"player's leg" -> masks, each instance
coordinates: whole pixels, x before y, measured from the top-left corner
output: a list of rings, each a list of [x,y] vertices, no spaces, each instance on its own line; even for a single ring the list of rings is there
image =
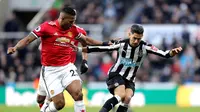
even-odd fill
[[[46,96],[42,96],[38,94],[37,95],[37,102],[40,108],[42,107],[46,98]]]
[[[37,99],[36,99],[38,104],[40,108],[42,107],[46,98],[46,91],[44,87],[44,83],[41,77],[39,80],[37,91]]]
[[[132,89],[128,88],[126,90],[126,94],[124,100],[123,99],[122,103],[118,108],[116,112],[127,112],[130,101],[133,95],[134,94]]]
[[[75,81],[71,81],[73,82],[69,84],[66,88],[66,89],[72,97],[74,100],[75,101],[74,106],[74,111],[77,112],[86,112],[86,110],[83,100],[82,85],[80,80],[73,80]]]
[[[132,97],[133,97],[135,89],[135,84],[132,82],[126,80],[125,86],[126,86],[125,98],[122,100],[122,103],[118,108],[116,112],[127,112],[129,105],[130,102]]]
[[[52,100],[49,104],[43,111],[46,112],[57,112],[57,111],[62,109],[65,105],[65,102],[63,93],[62,92],[60,93],[55,96],[51,98]]]
[[[46,92],[47,96],[52,100],[49,104],[50,105],[44,106],[44,104],[40,111],[45,112],[57,112],[57,111],[62,109],[65,105],[65,102],[63,92],[64,88],[62,84],[61,83],[63,75],[63,72],[65,72],[65,67],[42,67],[42,76],[41,78],[43,79],[44,85]]]
[[[108,112],[117,104],[122,100],[124,99],[125,95],[125,83],[122,77],[118,75],[114,77],[107,80],[107,82],[108,88],[111,94],[113,94],[113,97],[109,99],[105,102],[103,106],[100,110],[100,112]]]
[[[74,107],[75,112],[84,112],[86,111],[85,106],[83,102],[82,86],[82,83],[80,78],[77,72],[77,69],[75,65],[71,63],[66,66],[68,66],[66,70],[66,74],[64,78],[62,80],[62,84],[72,97],[73,98],[75,102]]]
[[[62,109],[65,105],[64,95],[63,94],[63,90],[59,89],[61,90],[56,89],[58,90],[54,89],[55,90],[51,89],[48,89],[51,91],[48,91],[50,95],[51,99],[49,99],[53,101],[46,100],[45,103],[46,105],[48,101],[49,103],[49,104],[45,106],[44,104],[43,107],[41,109],[42,112],[57,112],[57,111]],[[58,89],[60,87],[58,83],[57,85]]]

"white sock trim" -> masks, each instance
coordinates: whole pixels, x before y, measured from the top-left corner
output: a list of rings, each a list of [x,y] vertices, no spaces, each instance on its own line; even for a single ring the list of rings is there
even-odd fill
[[[82,101],[75,101],[75,105],[80,106],[84,105],[84,102]]]
[[[120,103],[122,104],[120,105],[128,108],[129,104],[124,103]]]
[[[114,95],[114,96],[118,101],[119,103],[121,101],[121,97],[117,95]]]
[[[49,106],[46,108],[46,111],[49,112],[53,111],[51,112],[57,112],[58,111],[55,106],[54,102],[50,102]]]

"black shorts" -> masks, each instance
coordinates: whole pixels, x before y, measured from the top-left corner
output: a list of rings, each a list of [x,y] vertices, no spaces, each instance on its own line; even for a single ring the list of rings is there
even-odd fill
[[[108,74],[110,75],[109,76],[107,80],[106,81],[108,88],[109,92],[114,95],[114,89],[120,85],[125,85],[125,88],[129,88],[133,90],[134,93],[135,89],[135,83],[128,80],[123,77],[119,74],[117,73],[112,72]]]

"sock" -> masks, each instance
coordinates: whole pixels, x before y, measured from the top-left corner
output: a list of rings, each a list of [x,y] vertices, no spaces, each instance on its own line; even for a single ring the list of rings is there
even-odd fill
[[[83,101],[75,101],[74,106],[74,111],[77,112],[86,112],[86,109],[84,104]]]
[[[116,112],[127,112],[128,108],[128,104],[126,104],[122,103],[118,108]]]
[[[54,102],[53,101],[48,104],[50,105],[48,105],[44,108],[45,109],[40,111],[44,112],[58,112],[58,111],[55,106]]]
[[[45,99],[44,103],[39,104],[40,108],[40,110],[44,110],[49,104],[51,102],[47,99]]]
[[[99,112],[108,112],[117,104],[121,101],[121,98],[118,96],[116,95],[106,101],[105,103]]]
[[[44,103],[40,103],[39,105],[40,109],[41,109]]]

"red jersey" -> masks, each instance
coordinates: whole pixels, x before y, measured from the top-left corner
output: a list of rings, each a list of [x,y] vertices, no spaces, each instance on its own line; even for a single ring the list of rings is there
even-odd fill
[[[79,26],[74,25],[70,28],[67,30],[63,30],[60,26],[57,20],[55,21],[45,22],[39,26],[34,30],[31,33],[35,35],[38,39],[40,36],[41,40],[41,46],[42,44],[41,51],[41,64],[45,66],[62,66],[66,65],[71,62],[74,63],[76,59],[76,53],[70,46],[70,44],[75,44],[73,45],[78,46],[78,40],[75,39],[80,33],[84,35],[86,35],[86,31],[82,28],[78,27]]]

